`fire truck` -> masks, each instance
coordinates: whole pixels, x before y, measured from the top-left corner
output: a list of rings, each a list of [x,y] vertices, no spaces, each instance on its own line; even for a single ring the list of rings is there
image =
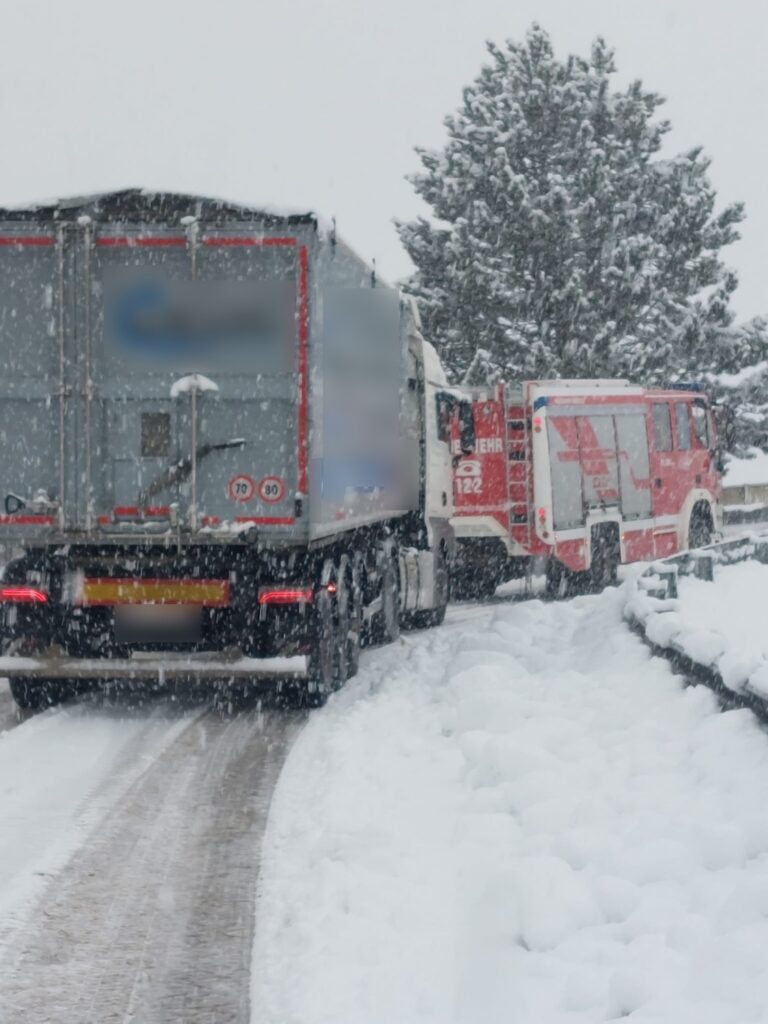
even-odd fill
[[[662,557],[707,543],[721,527],[720,501],[722,460],[713,413],[707,398],[697,385],[678,385],[669,389],[650,389],[632,385],[626,380],[540,380],[467,391],[474,408],[476,438],[474,453],[457,458],[455,468],[455,514],[452,521],[458,542],[453,569],[454,596],[479,597],[491,595],[502,580],[524,576],[537,556],[546,560],[547,593],[554,596],[591,586],[599,588],[616,580],[618,564]]]

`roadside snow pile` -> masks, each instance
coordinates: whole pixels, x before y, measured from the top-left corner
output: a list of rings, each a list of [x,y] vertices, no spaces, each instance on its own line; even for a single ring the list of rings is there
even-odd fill
[[[741,458],[729,455],[727,459],[725,474],[723,480],[724,488],[730,488],[768,484],[768,454],[755,447],[749,449],[749,457]]]
[[[524,602],[481,609],[453,608],[448,625],[371,655],[360,677],[310,720],[288,759],[274,797],[265,844],[253,959],[252,1019],[263,1024],[508,1024],[604,1021],[631,1015],[633,1022],[739,1024],[768,1019],[768,980],[764,951],[768,942],[768,823],[764,803],[768,740],[749,711],[721,713],[710,690],[684,687],[621,622],[623,595],[613,591],[564,603]]]
[[[685,655],[698,665],[715,670],[727,687],[738,693],[747,692],[763,698],[768,698],[768,633],[765,628],[768,599],[768,566],[752,559],[729,566],[715,566],[713,583],[690,576],[678,577],[678,599],[663,601],[636,592],[628,601],[628,613],[642,623],[648,639],[660,647],[673,649]]]

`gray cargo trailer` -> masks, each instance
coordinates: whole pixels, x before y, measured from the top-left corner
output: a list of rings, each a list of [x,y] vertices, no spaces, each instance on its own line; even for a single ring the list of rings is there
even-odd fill
[[[0,533],[0,540],[25,552],[7,567],[0,595],[5,651],[0,663],[20,704],[37,705],[85,679],[299,678],[299,692],[317,702],[355,671],[361,642],[394,637],[400,624],[429,624],[445,614],[453,506],[449,422],[457,407],[432,349],[420,335],[417,313],[312,214],[279,215],[205,198],[131,190],[0,212]],[[464,419],[465,446],[471,446],[472,424]]]

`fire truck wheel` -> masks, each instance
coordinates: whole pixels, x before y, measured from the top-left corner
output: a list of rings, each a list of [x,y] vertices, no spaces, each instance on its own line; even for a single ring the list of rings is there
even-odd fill
[[[618,569],[621,559],[619,532],[615,525],[611,524],[606,526],[593,528],[591,542],[592,553],[589,574],[589,589],[599,592],[605,588],[616,584],[618,577]]]
[[[713,530],[709,510],[696,506],[692,513],[689,528],[689,548],[693,549],[702,547],[711,543]]]
[[[483,568],[472,573],[466,570],[459,570],[454,573],[451,580],[450,595],[453,600],[486,600],[492,598],[500,581],[497,571]]]
[[[548,558],[546,566],[546,575],[545,592],[546,596],[554,600],[567,598],[573,594],[576,588],[576,575],[555,558]]]

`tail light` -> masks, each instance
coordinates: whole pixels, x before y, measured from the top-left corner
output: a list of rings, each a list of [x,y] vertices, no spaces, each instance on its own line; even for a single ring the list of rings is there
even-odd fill
[[[30,586],[18,585],[20,586],[8,586],[0,588],[0,602],[13,603],[36,604],[44,604],[48,602],[48,595],[43,591]]]
[[[275,588],[263,587],[259,589],[258,602],[261,605],[268,605],[275,604],[279,605],[292,604],[301,604],[310,603],[313,598],[313,587],[285,588]]]

